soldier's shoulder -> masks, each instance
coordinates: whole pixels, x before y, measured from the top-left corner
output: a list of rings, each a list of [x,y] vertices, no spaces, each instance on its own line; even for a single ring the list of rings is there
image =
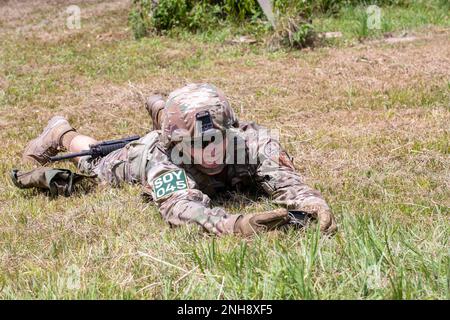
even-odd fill
[[[140,144],[145,145],[145,149],[149,151],[150,154],[158,154],[157,158],[162,158],[164,154],[165,155],[167,156],[169,152],[162,141],[161,136],[162,131],[160,130],[153,130],[148,133],[142,137],[139,141]]]
[[[139,142],[146,145],[154,145],[161,144],[162,146],[161,137],[162,131],[160,130],[154,130],[149,132],[140,138]]]
[[[255,130],[257,130],[256,131],[261,129],[264,128],[253,121],[240,121],[239,124],[239,130],[242,132],[249,132]]]
[[[249,121],[245,122],[241,122],[239,123],[239,127],[235,129],[238,134],[244,138],[248,139],[258,135],[261,130],[266,130],[266,128],[262,126],[261,126],[256,123],[252,121]]]

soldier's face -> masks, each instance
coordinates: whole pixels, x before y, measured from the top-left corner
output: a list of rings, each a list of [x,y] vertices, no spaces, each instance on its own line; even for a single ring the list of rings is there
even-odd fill
[[[201,141],[201,144],[197,143],[193,143],[190,148],[190,154],[193,161],[194,165],[198,166],[200,170],[207,174],[212,175],[220,173],[224,167],[226,150],[227,144],[226,140],[221,136],[217,137],[214,137],[205,141]]]

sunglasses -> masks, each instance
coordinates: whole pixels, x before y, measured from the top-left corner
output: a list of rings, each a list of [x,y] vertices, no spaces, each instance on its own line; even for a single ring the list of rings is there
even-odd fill
[[[203,136],[202,138],[193,139],[189,139],[189,144],[191,148],[197,148],[201,146],[202,149],[206,148],[209,144],[213,143],[216,141],[216,137],[214,136],[212,136],[208,138]]]

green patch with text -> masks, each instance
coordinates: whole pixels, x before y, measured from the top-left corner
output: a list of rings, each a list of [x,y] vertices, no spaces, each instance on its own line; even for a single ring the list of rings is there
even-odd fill
[[[186,175],[184,169],[179,169],[162,174],[153,180],[153,188],[155,195],[155,200],[162,198],[175,192],[175,191],[188,189],[188,185]]]

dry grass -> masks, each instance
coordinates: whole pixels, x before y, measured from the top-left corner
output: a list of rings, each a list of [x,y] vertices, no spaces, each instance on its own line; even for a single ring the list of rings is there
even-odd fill
[[[0,296],[6,298],[38,297],[43,298],[376,298],[448,298],[448,251],[450,191],[449,131],[450,115],[450,30],[427,29],[416,32],[414,41],[394,43],[376,41],[345,48],[320,48],[313,51],[269,52],[258,46],[231,46],[194,39],[187,41],[160,37],[134,42],[126,25],[127,1],[89,1],[82,4],[82,30],[67,30],[64,25],[66,1],[5,2],[0,3],[0,130],[3,149],[0,155]],[[82,132],[103,139],[145,133],[150,124],[138,93],[168,92],[189,81],[210,81],[225,90],[241,118],[280,129],[287,149],[296,158],[296,165],[310,183],[321,189],[337,215],[341,231],[333,239],[319,239],[314,230],[299,234],[272,233],[247,241],[232,237],[215,239],[199,233],[195,228],[170,229],[164,223],[153,206],[141,200],[139,186],[128,186],[123,189],[97,188],[88,193],[52,201],[37,192],[16,190],[6,175],[12,167],[21,167],[20,154],[27,141],[38,133],[53,114],[63,114]],[[271,206],[267,201],[235,197],[225,205],[229,210],[250,212]],[[72,265],[81,271],[81,289],[68,289],[67,282]]]

